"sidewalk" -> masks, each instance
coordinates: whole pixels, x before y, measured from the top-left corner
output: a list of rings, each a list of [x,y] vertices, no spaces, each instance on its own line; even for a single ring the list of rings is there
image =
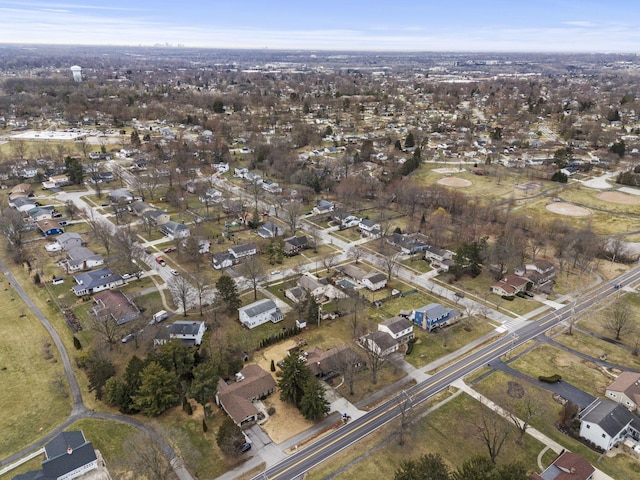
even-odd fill
[[[507,413],[499,406],[469,386],[461,378],[452,383],[452,386],[458,388],[494,411],[511,422]],[[539,441],[558,454],[566,450],[563,446],[545,435],[541,432],[530,426],[526,429],[526,433]],[[594,466],[596,470],[593,476],[593,480],[616,480],[598,469]]]

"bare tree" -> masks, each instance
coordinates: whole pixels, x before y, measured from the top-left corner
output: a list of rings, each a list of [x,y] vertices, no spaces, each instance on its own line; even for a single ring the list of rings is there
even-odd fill
[[[122,328],[112,316],[108,308],[105,308],[93,315],[91,319],[91,329],[99,335],[109,347],[109,351],[113,350],[113,346],[117,343]]]
[[[371,372],[373,385],[376,385],[378,380],[378,374],[380,370],[386,361],[386,357],[382,355],[378,352],[367,347],[367,352],[368,366]]]
[[[349,257],[353,259],[356,265],[357,264],[358,264],[360,259],[363,257],[364,253],[363,249],[361,247],[357,246],[352,246],[351,248],[350,246],[348,253]]]
[[[401,252],[392,250],[389,248],[383,248],[382,260],[383,266],[387,275],[387,280],[391,281],[392,277],[396,274],[399,267],[399,263],[401,255]]]
[[[322,265],[326,268],[327,273],[329,273],[332,267],[336,264],[337,260],[335,254],[331,253],[324,254],[321,258]]]
[[[16,249],[21,249],[23,244],[23,239],[25,231],[25,223],[22,215],[18,210],[8,207],[2,211],[2,215],[0,217],[0,229],[11,246]]]
[[[513,423],[518,431],[518,437],[515,442],[521,446],[525,434],[532,420],[541,416],[544,414],[544,401],[536,395],[529,395],[524,391],[522,398],[508,397],[507,406],[505,410],[508,417]]]
[[[182,307],[184,316],[187,316],[188,304],[189,297],[192,295],[193,288],[188,281],[184,276],[176,276],[168,281],[168,288],[174,299],[177,299],[180,303]]]
[[[113,244],[120,256],[124,261],[127,268],[130,268],[134,266],[134,257],[140,256],[141,252],[140,246],[136,240],[135,234],[132,230],[130,224],[116,230],[112,240]]]
[[[491,461],[495,464],[498,457],[504,445],[506,440],[511,433],[511,423],[499,415],[495,414],[487,407],[482,404],[467,416],[467,421],[470,425],[470,434],[479,439],[486,447]]]
[[[344,381],[349,388],[349,395],[354,395],[354,386],[356,375],[361,368],[362,360],[358,354],[350,348],[348,347],[340,351],[339,356],[340,368],[344,378]]]
[[[265,273],[265,265],[261,258],[255,255],[248,258],[242,263],[240,265],[238,269],[239,273],[247,279],[252,285],[254,296],[254,300],[257,299],[257,289],[260,282],[264,279]]]
[[[302,213],[302,204],[296,201],[292,201],[283,206],[283,214],[292,236],[295,236],[298,226],[299,217]]]
[[[412,406],[412,402],[411,398],[407,392],[404,390],[399,394],[397,395],[396,400],[397,405],[400,412],[400,421],[398,431],[398,443],[401,447],[405,442],[405,433],[406,429],[410,422],[409,413]]]
[[[167,457],[158,443],[158,439],[155,439],[144,433],[139,433],[125,442],[124,446],[124,450],[129,461],[127,463],[135,470],[135,476],[143,476],[150,479],[157,480],[169,480],[175,478],[172,467]]]
[[[628,304],[620,302],[617,302],[614,310],[611,315],[605,315],[603,321],[603,326],[608,330],[615,334],[615,340],[620,340],[622,336],[631,332],[634,328],[632,321],[631,313]]]

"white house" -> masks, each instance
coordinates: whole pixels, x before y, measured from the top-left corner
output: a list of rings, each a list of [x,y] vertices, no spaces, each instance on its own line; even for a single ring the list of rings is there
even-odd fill
[[[239,320],[247,327],[251,329],[270,321],[276,323],[282,320],[284,316],[273,300],[269,299],[263,299],[246,306],[238,309],[239,313]]]
[[[124,280],[121,275],[113,272],[107,267],[101,269],[82,273],[75,275],[74,278],[77,284],[72,289],[73,293],[77,296],[89,295],[100,291],[117,287],[124,284]]]
[[[379,272],[374,272],[369,273],[363,277],[361,282],[364,287],[372,291],[376,291],[381,289],[385,287],[387,283],[387,276]]]
[[[38,471],[33,471],[14,476],[13,480],[51,479],[62,480],[72,480],[98,468],[98,459],[91,442],[87,441],[82,431],[65,431],[54,437],[44,448],[46,458],[42,463],[42,468]]]
[[[593,403],[586,407],[579,415],[580,423],[580,428],[579,435],[604,451],[608,451],[616,445],[622,442],[629,436],[636,440],[640,440],[640,419],[626,409],[623,405],[606,400],[596,399]]]
[[[360,338],[359,342],[362,347],[375,353],[380,356],[386,356],[399,350],[401,346],[406,344],[414,338],[413,326],[411,322],[405,318],[401,317],[393,317],[380,323],[377,331],[368,334]]]
[[[67,266],[68,272],[73,272],[83,270],[87,270],[104,264],[104,259],[102,255],[94,253],[84,246],[75,246],[66,250],[68,255]]]
[[[229,163],[227,162],[222,162],[218,163],[214,163],[212,166],[216,171],[216,172],[221,174],[225,173],[229,171]]]
[[[316,214],[323,214],[331,212],[335,209],[335,204],[326,200],[322,199],[318,200],[316,205],[312,211]]]
[[[173,239],[187,238],[190,234],[190,230],[188,226],[184,224],[173,221],[169,221],[162,225],[161,228],[162,233],[168,236]]]
[[[206,324],[201,321],[177,321],[169,325],[168,324],[169,336],[170,339],[176,339],[189,346],[200,345],[206,329]]]
[[[367,236],[374,237],[379,237],[381,234],[381,228],[380,224],[365,218],[359,220],[358,228],[362,234]]]

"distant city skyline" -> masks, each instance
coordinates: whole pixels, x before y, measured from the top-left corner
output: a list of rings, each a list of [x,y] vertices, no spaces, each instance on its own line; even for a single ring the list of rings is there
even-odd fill
[[[436,2],[432,0],[400,0],[388,2],[358,0],[310,2],[286,0],[193,1],[139,0],[135,2],[119,0],[52,1],[48,0],[0,0],[0,43],[150,46],[160,44],[181,45],[187,47],[323,50],[517,52],[607,52],[640,53],[640,3],[636,0],[540,0],[533,2],[506,0]]]

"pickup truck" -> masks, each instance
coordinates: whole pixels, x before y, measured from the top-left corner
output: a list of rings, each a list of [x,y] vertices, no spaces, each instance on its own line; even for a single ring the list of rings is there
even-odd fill
[[[166,264],[165,260],[161,257],[157,257],[156,260],[157,263],[162,266],[165,266]]]

